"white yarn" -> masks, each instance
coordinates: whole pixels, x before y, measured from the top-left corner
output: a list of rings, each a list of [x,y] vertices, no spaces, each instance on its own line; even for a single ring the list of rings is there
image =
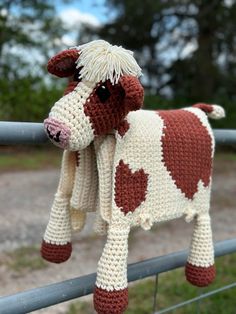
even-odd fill
[[[103,40],[95,40],[86,44],[76,47],[80,52],[79,57],[76,62],[78,68],[82,67],[79,78],[84,79],[88,81],[98,82],[103,81],[110,80],[113,85],[117,83],[122,75],[130,75],[138,77],[142,74],[141,69],[137,63],[133,56],[133,51],[127,50],[120,46],[112,45],[107,42]]]
[[[213,106],[212,104],[213,110],[212,112],[208,114],[208,117],[214,119],[220,119],[225,117],[226,116],[225,113],[224,107],[223,109],[221,106],[214,104]]]

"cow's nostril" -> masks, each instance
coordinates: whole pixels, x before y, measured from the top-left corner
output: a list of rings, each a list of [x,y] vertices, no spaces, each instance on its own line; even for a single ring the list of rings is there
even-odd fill
[[[59,142],[60,142],[60,137],[61,131],[60,131],[58,132],[57,133],[55,138],[54,136],[54,141]]]
[[[49,138],[52,139],[53,139],[53,137],[50,132],[49,128],[47,126],[47,130],[46,128]]]

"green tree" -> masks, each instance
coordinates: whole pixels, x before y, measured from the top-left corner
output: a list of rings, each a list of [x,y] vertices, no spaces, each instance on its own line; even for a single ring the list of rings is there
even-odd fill
[[[186,98],[190,101],[201,100],[210,101],[216,97],[234,97],[233,84],[235,80],[235,68],[236,64],[235,55],[235,49],[236,29],[235,25],[236,11],[236,4],[234,0],[230,1],[220,0],[212,1],[192,0],[182,1],[172,0],[168,1],[164,0],[157,1],[149,0],[143,1],[121,0],[107,0],[106,5],[110,12],[116,12],[115,18],[99,29],[98,35],[115,43],[121,44],[135,51],[136,56],[144,71],[145,76],[143,82],[147,89],[156,94],[170,92],[174,98]]]
[[[45,79],[46,69],[46,60],[56,51],[60,50],[62,46],[61,38],[64,32],[61,22],[56,16],[54,7],[51,1],[47,0],[10,0],[6,1],[0,1],[0,119],[19,120],[40,120],[46,113],[52,101],[61,94],[60,88]]]

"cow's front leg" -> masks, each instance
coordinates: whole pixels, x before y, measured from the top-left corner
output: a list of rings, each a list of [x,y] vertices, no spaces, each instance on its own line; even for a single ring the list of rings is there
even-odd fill
[[[208,213],[203,214],[199,214],[195,219],[195,223],[190,250],[190,252],[187,263],[185,268],[185,272],[187,280],[194,285],[201,287],[209,285],[213,281],[215,277],[214,254],[214,250],[213,246],[211,225],[210,221],[210,217]]]
[[[129,225],[120,225],[110,225],[108,231],[108,238],[101,257],[99,261],[98,266],[96,285],[94,292],[94,306],[98,314],[120,314],[124,312],[127,307],[128,303],[127,273],[128,238],[130,227]]]
[[[70,256],[72,251],[71,238],[71,223],[69,213],[69,199],[61,197],[60,195],[56,195],[52,207],[49,222],[46,229],[41,248],[41,253],[42,257],[48,261],[55,263],[60,263],[68,260]]]
[[[63,155],[61,174],[60,180],[57,192],[55,196],[51,211],[49,220],[44,236],[41,247],[41,253],[42,257],[48,261],[55,263],[60,263],[65,261],[69,259],[72,251],[71,238],[71,230],[70,207],[70,198],[74,180],[75,162],[75,153],[71,152],[65,151]]]

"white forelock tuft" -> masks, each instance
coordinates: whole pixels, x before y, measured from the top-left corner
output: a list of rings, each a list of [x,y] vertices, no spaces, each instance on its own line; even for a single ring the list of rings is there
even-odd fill
[[[137,63],[133,56],[133,51],[127,50],[120,46],[112,45],[107,42],[103,40],[95,40],[86,44],[76,47],[79,51],[79,57],[76,62],[77,64],[76,68],[82,67],[80,74],[80,78],[89,81],[98,82],[103,81],[110,80],[112,84],[118,83],[120,77],[124,75],[130,75],[138,77],[142,74],[141,69]]]

